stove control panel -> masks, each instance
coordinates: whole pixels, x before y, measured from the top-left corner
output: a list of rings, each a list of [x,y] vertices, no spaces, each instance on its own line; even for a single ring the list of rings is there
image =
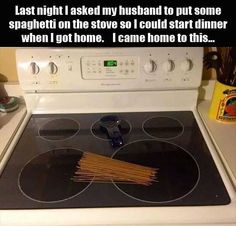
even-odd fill
[[[136,77],[139,72],[139,64],[138,57],[134,56],[118,56],[100,57],[89,56],[85,57],[82,57],[81,60],[82,78],[85,79],[129,79],[136,78]]]
[[[130,47],[128,48],[20,48],[16,50],[16,56],[17,70],[20,84],[23,90],[31,92],[48,92],[46,91],[55,92],[78,92],[101,91],[117,91],[156,90],[191,89],[197,89],[200,85],[202,77],[203,57],[203,47],[151,47],[147,48],[143,47]]]

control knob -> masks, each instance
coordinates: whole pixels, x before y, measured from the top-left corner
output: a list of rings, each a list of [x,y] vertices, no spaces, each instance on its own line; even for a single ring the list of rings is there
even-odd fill
[[[48,64],[49,70],[49,74],[56,74],[58,70],[58,69],[57,65],[53,62],[49,62],[49,66]]]
[[[162,66],[163,70],[166,72],[170,72],[174,70],[175,66],[174,62],[172,61],[174,60],[168,60],[164,62]]]
[[[34,75],[38,74],[40,70],[39,66],[34,62],[31,62],[29,66],[29,72]]]
[[[193,66],[193,63],[191,59],[185,59],[181,64],[180,66],[182,70],[182,71],[186,72],[191,70]]]
[[[156,71],[157,67],[156,63],[154,62],[156,61],[150,60],[149,61],[145,63],[144,67],[144,71],[147,73],[152,73]]]

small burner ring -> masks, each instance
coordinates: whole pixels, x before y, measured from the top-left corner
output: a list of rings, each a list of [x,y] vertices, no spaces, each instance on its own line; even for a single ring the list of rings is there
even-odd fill
[[[53,119],[48,121],[40,127],[38,133],[41,138],[51,141],[60,141],[71,138],[76,135],[79,131],[80,127],[78,122],[72,119],[68,118],[56,118],[58,119]]]
[[[143,131],[149,136],[153,138],[162,139],[167,139],[165,140],[172,139],[173,139],[182,135],[184,131],[184,125],[177,119],[171,117],[161,116],[157,116],[148,119],[144,121],[142,127],[143,127]]]

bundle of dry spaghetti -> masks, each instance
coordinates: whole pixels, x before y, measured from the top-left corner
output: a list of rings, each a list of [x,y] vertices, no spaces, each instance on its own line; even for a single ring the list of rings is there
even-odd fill
[[[146,186],[150,185],[154,182],[156,182],[156,174],[158,169],[137,164],[135,164],[115,159],[88,152],[85,152],[81,158],[78,162],[77,169],[74,176],[73,176],[72,180],[76,182],[88,182],[90,181],[102,183],[107,183],[111,182],[120,183],[128,183],[146,185]]]

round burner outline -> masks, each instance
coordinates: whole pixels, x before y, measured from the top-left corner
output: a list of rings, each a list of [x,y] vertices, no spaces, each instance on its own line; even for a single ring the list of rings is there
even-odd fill
[[[47,121],[43,123],[38,130],[38,133],[39,137],[45,140],[53,142],[64,141],[70,139],[71,139],[77,135],[79,133],[80,129],[80,123],[74,119],[64,117],[62,118],[51,118],[47,120]],[[56,121],[57,120],[67,120],[73,122],[77,125],[77,131],[71,135],[65,138],[61,139],[49,139],[44,136],[40,134],[40,130],[49,123]]]
[[[142,129],[145,134],[152,138],[156,139],[165,140],[169,140],[174,139],[178,137],[183,135],[184,131],[184,125],[181,121],[176,118],[167,116],[152,116],[154,117],[147,118],[147,119],[143,121],[142,125]],[[174,136],[168,137],[159,137],[151,135],[151,134],[146,131],[144,126],[146,125],[144,124],[150,120],[151,120],[156,118],[165,118],[173,120],[177,122],[178,122],[182,129],[181,132]]]
[[[189,191],[183,195],[174,199],[162,201],[157,201],[145,200],[134,196],[126,192],[119,187],[119,184],[116,184],[113,180],[112,182],[117,189],[122,193],[128,197],[141,202],[156,204],[163,204],[167,203],[174,202],[183,198],[187,196],[193,192],[197,186],[200,180],[200,174],[201,176],[199,164],[198,163],[194,157],[190,152],[176,144],[166,141],[162,140],[144,139],[141,140],[137,140],[129,143],[116,150],[112,155],[111,158],[115,158],[113,157],[122,149],[131,144],[137,143],[143,141],[152,141],[166,143],[174,146],[179,148],[183,151],[190,156],[194,163],[197,168],[198,175],[195,183]],[[131,185],[134,186],[140,186],[138,185]],[[157,177],[157,181],[158,181],[158,175]],[[158,183],[159,182],[154,182],[154,183]],[[121,187],[123,186],[121,185],[120,185]]]
[[[20,181],[22,172],[27,165],[33,160],[42,155],[49,153],[53,151],[61,150],[65,150],[67,149],[72,150],[76,152],[81,152],[81,153],[85,152],[79,149],[69,147],[65,147],[63,148],[56,148],[39,154],[35,156],[28,161],[26,163],[21,170],[18,175],[18,187],[22,194],[27,198],[33,201],[41,203],[58,203],[66,201],[71,199],[79,195],[89,188],[91,185],[93,181],[92,179],[91,181],[86,183],[87,185],[82,189],[76,193],[72,195],[62,199],[49,201],[41,200],[34,198],[27,194],[26,193],[22,187]],[[78,186],[79,182],[73,182],[70,178],[68,179],[71,180],[71,183],[74,183],[77,188]],[[72,172],[75,172],[75,168],[74,171]]]
[[[99,119],[95,121],[94,121],[90,127],[90,131],[93,136],[98,139],[105,141],[109,141],[112,139],[100,137],[96,135],[95,134],[93,131],[93,126],[97,123],[98,123],[100,119]],[[125,136],[131,133],[132,129],[132,125],[131,124],[128,120],[124,119],[122,119],[120,120],[128,124],[129,128],[129,131],[126,133],[122,135]]]

